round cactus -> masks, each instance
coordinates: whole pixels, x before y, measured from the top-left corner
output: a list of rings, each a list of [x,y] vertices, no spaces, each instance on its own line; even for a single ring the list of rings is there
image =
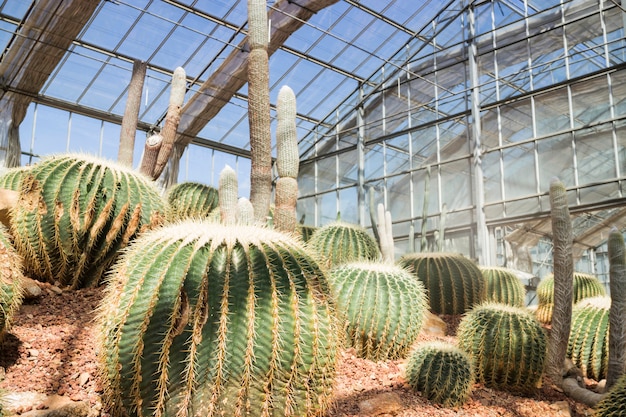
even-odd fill
[[[626,417],[626,374],[623,374],[617,381],[602,400],[595,406],[593,417]]]
[[[329,283],[339,311],[344,319],[344,327],[348,344],[355,348],[358,356],[375,361],[379,360],[394,359],[405,356],[416,339],[424,320],[424,316],[427,309],[427,302],[423,285],[408,272],[398,266],[364,261],[344,264],[332,269],[329,274]]]
[[[167,193],[167,200],[169,204],[167,215],[169,221],[181,220],[187,218],[205,218],[209,216],[211,212],[219,206],[218,190],[216,188],[203,184],[195,182],[183,182],[175,185],[170,188]]]
[[[400,265],[409,269],[423,282],[427,290],[431,309],[435,314],[448,314],[452,315],[461,314],[484,301],[485,295],[485,280],[479,268],[474,262],[460,254],[450,253],[413,253],[402,256],[399,261]]]
[[[276,231],[253,226],[228,225],[188,220],[146,233],[132,243],[112,268],[100,318],[102,325],[101,367],[105,384],[105,400],[114,415],[144,416],[148,415],[207,416],[305,416],[323,414],[330,404],[337,354],[337,324],[326,277],[315,261],[296,239]]]
[[[18,253],[23,257],[26,270],[38,278],[50,282],[58,281],[74,288],[97,285],[100,281],[105,270],[113,263],[118,251],[140,232],[162,221],[165,204],[153,182],[131,170],[114,163],[87,156],[61,155],[47,158],[24,173],[18,204],[12,211],[11,230]]]
[[[361,260],[375,260],[380,258],[380,251],[374,238],[367,233],[365,229],[357,225],[341,222],[335,222],[319,228],[313,233],[307,242],[307,247],[311,249],[323,266],[330,268],[337,266],[344,263]]]
[[[1,342],[6,332],[10,327],[12,317],[21,305],[23,293],[23,276],[21,271],[22,261],[12,246],[9,239],[7,229],[0,224],[0,340]]]
[[[0,174],[0,188],[9,189],[15,191],[19,191],[21,186],[21,180],[25,172],[31,167],[18,167],[12,168],[6,170]]]
[[[479,267],[485,279],[486,289],[485,293],[487,302],[501,303],[519,307],[524,307],[525,290],[524,287],[519,279],[512,270],[500,267]]]
[[[539,283],[536,290],[538,301],[537,309],[535,314],[541,323],[548,324],[551,322],[552,318],[554,292],[554,278],[553,274],[548,274]],[[573,277],[573,304],[577,303],[582,299],[606,295],[606,292],[601,282],[594,276],[589,274],[574,272]]]
[[[405,373],[408,384],[415,390],[420,392],[430,401],[449,407],[454,407],[463,405],[469,397],[474,380],[474,374],[471,360],[468,354],[450,343],[438,341],[419,344],[411,353],[408,359]]]
[[[586,377],[599,381],[606,378],[608,368],[609,342],[609,312],[611,301],[610,296],[585,298],[574,306],[571,329],[567,351],[567,355]]]
[[[457,333],[459,347],[470,355],[475,366],[476,379],[488,386],[498,389],[510,389],[515,391],[530,392],[534,390],[541,380],[546,354],[546,336],[539,322],[527,311],[521,308],[497,303],[486,303],[473,309],[461,320]]]

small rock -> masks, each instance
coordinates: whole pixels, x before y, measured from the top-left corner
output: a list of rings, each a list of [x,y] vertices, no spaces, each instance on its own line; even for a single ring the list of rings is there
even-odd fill
[[[359,402],[359,409],[362,414],[370,416],[394,415],[403,409],[401,398],[395,392],[384,392],[373,397]]]
[[[420,331],[421,334],[429,335],[434,336],[446,336],[447,327],[446,323],[439,317],[431,312],[427,312],[425,315],[425,320]]]
[[[22,278],[24,293],[24,299],[35,299],[41,296],[42,290],[40,286],[36,280],[26,277]]]
[[[79,375],[78,379],[78,383],[80,386],[84,386],[90,379],[91,375],[87,372],[83,372]]]
[[[27,353],[29,357],[38,357],[39,355],[39,351],[37,349],[31,348],[33,349],[28,349]]]
[[[570,410],[569,403],[566,401],[557,401],[559,402],[552,403],[549,407],[555,410],[556,410],[556,416],[569,417],[571,416],[571,412]]]

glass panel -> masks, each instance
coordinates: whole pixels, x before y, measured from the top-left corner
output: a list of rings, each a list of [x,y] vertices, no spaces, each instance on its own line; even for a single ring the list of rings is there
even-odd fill
[[[469,160],[462,160],[441,165],[441,178],[442,204],[446,204],[449,210],[454,210],[468,207],[472,205],[471,189],[472,190]]]
[[[481,112],[481,136],[482,144],[485,148],[487,150],[499,147],[499,130],[498,109],[489,109]]]
[[[578,128],[588,125],[601,120],[605,120],[610,118],[609,96],[608,91],[607,78],[603,76],[574,84],[571,86],[574,121],[574,126]]]
[[[536,89],[561,82],[565,80],[567,76],[564,54],[562,28],[558,27],[533,37],[529,39],[530,44],[532,64],[533,88]]]
[[[559,88],[559,89],[535,96],[535,110],[537,135],[541,136],[550,134],[570,128],[568,93],[566,88]]]
[[[626,70],[621,70],[610,74],[612,94],[614,101],[614,109],[615,117],[620,117],[626,115]]]
[[[365,161],[364,176],[366,181],[383,176],[384,156],[384,150],[382,144],[375,144],[366,146],[365,151]]]
[[[415,167],[424,165],[427,160],[434,161],[437,157],[437,129],[435,126],[431,126],[412,132],[411,137],[413,141],[413,164]]]
[[[444,161],[465,156],[469,156],[469,140],[465,122],[461,119],[458,119],[444,122],[439,125],[440,147],[441,161]]]
[[[529,194],[534,195],[537,191],[537,185],[535,179],[535,164],[533,148],[533,144],[524,144],[519,146],[503,149],[503,155],[504,177],[504,190],[506,199],[518,198]],[[526,173],[521,176],[520,173]]]
[[[121,126],[117,124],[106,122],[104,122],[103,128],[102,145],[101,156],[107,158],[116,160],[118,155],[120,132],[121,134]],[[137,133],[136,144],[140,144],[143,148],[145,141],[146,136],[144,132]],[[135,153],[134,161],[140,161],[143,150],[139,153]]]
[[[484,185],[485,201],[488,203],[502,200],[503,197],[501,187],[502,176],[500,166],[500,151],[484,153],[482,159],[482,164],[484,180]]]
[[[438,172],[437,167],[431,167],[430,180],[429,178],[427,186],[427,169],[421,169],[414,172],[412,177],[413,181],[413,196],[416,217],[421,217],[435,213],[439,213],[439,197]],[[428,204],[426,213],[424,213],[424,205],[425,201]]]
[[[386,163],[386,171],[389,173],[395,173],[405,171],[409,169],[409,152],[408,135],[403,135],[387,141],[386,153],[385,157]]]
[[[306,164],[301,164],[299,168],[298,183],[298,187],[300,195],[309,195],[315,192],[315,163],[308,163]]]
[[[573,149],[571,135],[567,134],[563,134],[558,136],[538,141],[539,174],[541,192],[549,192],[550,182],[553,177],[558,177],[567,187],[575,185],[573,162]]]
[[[331,192],[318,195],[317,202],[318,217],[319,221],[319,226],[322,226],[337,220],[337,196],[335,192]]]
[[[578,180],[580,185],[616,178],[615,156],[613,142],[612,126],[609,124],[598,127],[598,129],[586,129],[575,133],[575,140],[578,171]]]
[[[298,199],[296,205],[296,209],[298,220],[304,218],[304,224],[306,225],[313,226],[315,219],[315,203],[316,197],[310,197]]]
[[[532,115],[531,100],[527,98],[508,104],[504,104],[500,107],[501,113],[501,125],[500,123],[503,144],[517,142],[527,140],[533,137],[532,122]]]
[[[622,176],[626,174],[626,122],[621,121],[616,125],[617,148],[618,157],[619,165],[619,175]]]
[[[358,216],[359,212],[358,207],[357,187],[350,187],[352,188],[342,189],[338,191],[339,197],[339,208],[341,215],[341,220],[350,223],[355,224],[359,224]]]
[[[336,157],[330,157],[318,161],[317,176],[317,190],[320,192],[324,192],[336,188],[336,174],[337,170],[336,163]]]
[[[101,122],[95,119],[75,114],[71,114],[71,122],[69,144],[69,150],[72,152],[85,153],[96,156],[100,154],[100,134]]]
[[[385,208],[390,211],[393,220],[403,220],[411,217],[410,197],[411,199],[409,186],[411,177],[408,173],[407,174],[399,175],[388,178],[386,182],[388,207]]]
[[[337,158],[339,165],[338,169],[339,187],[355,184],[358,180],[358,159],[357,150],[345,152],[340,154]]]
[[[34,148],[36,154],[43,156],[56,153],[62,153],[67,151],[67,139],[69,114],[68,112],[45,106],[39,105],[37,109],[35,131]]]

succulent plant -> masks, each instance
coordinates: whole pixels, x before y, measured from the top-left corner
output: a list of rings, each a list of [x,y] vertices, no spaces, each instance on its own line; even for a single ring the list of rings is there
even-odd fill
[[[308,241],[313,234],[318,228],[314,226],[310,226],[306,225],[298,224],[296,228],[297,231],[299,231],[300,236],[305,243],[308,242]]]
[[[606,386],[609,390],[626,371],[626,325],[625,321],[626,315],[626,246],[622,232],[613,226],[609,234],[608,241],[608,247],[611,307],[609,313],[609,326],[611,330],[609,334],[609,347],[608,370],[606,380]]]
[[[196,182],[189,182],[177,183],[169,189],[167,193],[168,208],[167,217],[168,221],[173,221],[188,218],[204,218],[209,216],[211,212],[219,206],[218,190],[211,186]]]
[[[491,302],[507,304],[514,306],[521,307],[524,305],[525,291],[524,287],[515,273],[509,269],[501,267],[479,267],[482,273],[486,284],[486,301]]]
[[[420,343],[411,352],[408,359],[405,373],[408,384],[415,390],[420,392],[430,401],[449,407],[462,406],[469,398],[474,380],[474,375],[472,363],[468,354],[450,343],[439,341]]]
[[[23,286],[22,261],[12,245],[6,228],[0,224],[0,340],[1,342],[6,332],[10,327],[12,318],[19,308],[22,302],[23,294]]]
[[[436,253],[415,253],[403,255],[399,260],[399,264],[415,274],[418,279],[423,282],[427,290],[431,309],[435,314],[461,314],[484,301],[485,297],[485,280],[479,268],[474,262],[460,254],[440,252]]]
[[[330,270],[328,277],[330,287],[343,323],[348,345],[355,348],[358,356],[367,359],[376,361],[404,357],[416,339],[423,323],[427,307],[427,301],[424,286],[405,270],[394,264],[363,261],[340,265]]]
[[[21,186],[21,180],[25,172],[31,167],[18,167],[14,168],[7,169],[0,175],[0,188],[9,189],[15,191],[19,191]]]
[[[601,282],[593,275],[578,272],[574,272],[573,277],[573,305],[584,299],[593,297],[606,295],[606,292]],[[545,324],[550,323],[552,318],[553,301],[554,293],[554,278],[553,274],[547,274],[539,283],[536,290],[538,301],[537,309],[535,314],[540,321]]]
[[[101,364],[106,387],[105,400],[114,415],[145,416],[237,416],[309,416],[323,414],[330,404],[338,347],[338,329],[326,276],[315,261],[294,237],[266,228],[186,220],[144,234],[131,244],[111,270],[108,292],[99,315],[102,328]]]
[[[585,298],[573,307],[572,323],[567,350],[567,355],[582,372],[585,377],[599,381],[606,378],[608,369],[609,339],[609,312],[611,301],[609,296]]]
[[[626,374],[623,374],[610,389],[606,396],[594,407],[594,417],[626,417]]]
[[[119,251],[140,232],[162,222],[165,208],[165,203],[156,187],[151,181],[131,170],[115,163],[88,156],[68,155],[57,155],[45,159],[27,171],[24,176],[17,206],[12,210],[11,233],[14,238],[15,247],[24,260],[25,270],[40,279],[51,282],[59,281],[63,285],[68,285],[74,288],[96,285],[100,283],[105,270],[113,263]]]
[[[307,248],[310,248],[317,257],[318,261],[324,266],[330,268],[337,266],[344,263],[361,260],[375,260],[381,257],[377,242],[369,235],[365,229],[357,225],[351,224],[345,222],[337,221],[318,228],[311,236],[307,242]]]
[[[476,379],[490,387],[498,389],[509,389],[513,391],[532,392],[541,380],[546,354],[546,336],[539,322],[527,311],[522,308],[496,303],[486,303],[472,309],[460,322],[457,333],[459,347],[470,355],[474,363]]]

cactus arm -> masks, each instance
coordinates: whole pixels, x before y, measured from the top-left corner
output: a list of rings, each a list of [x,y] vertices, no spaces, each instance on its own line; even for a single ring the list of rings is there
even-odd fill
[[[221,223],[231,225],[236,224],[238,217],[237,211],[238,193],[238,180],[236,172],[228,165],[220,172],[219,185],[219,203],[221,219]]]
[[[147,68],[147,62],[139,60],[134,60],[131,78],[128,90],[128,95],[121,127],[120,132],[120,140],[118,154],[118,162],[130,168],[133,164],[133,157],[135,138],[137,127],[138,117],[141,105],[142,92]]]
[[[157,160],[160,149],[162,145],[163,139],[163,135],[159,134],[154,134],[146,138],[144,147],[144,151],[140,165],[139,172],[144,175],[151,177],[155,165]]]
[[[608,372],[606,386],[609,388],[614,385],[619,378],[623,375],[626,370],[626,250],[622,233],[614,227],[609,234],[608,243],[608,247],[610,270],[610,283],[611,305],[609,316],[610,327],[609,338],[609,349]]]

